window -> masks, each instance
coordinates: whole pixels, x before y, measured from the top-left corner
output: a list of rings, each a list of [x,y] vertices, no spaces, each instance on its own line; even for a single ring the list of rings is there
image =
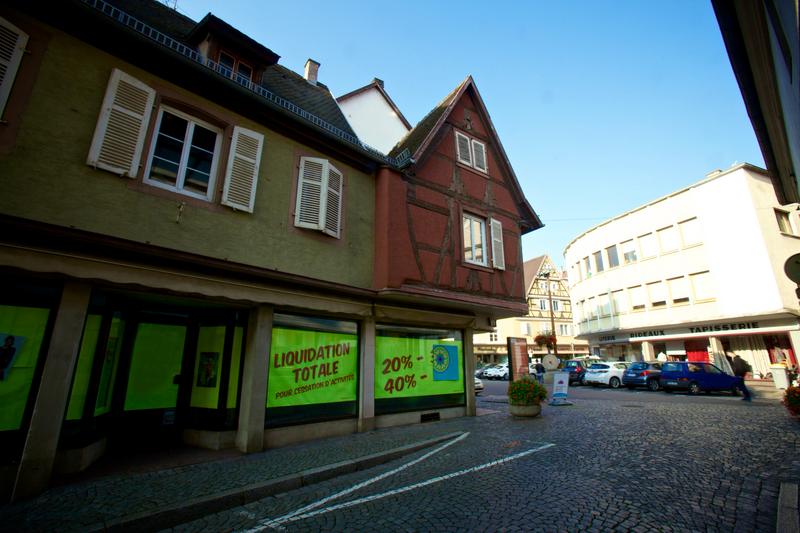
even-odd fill
[[[490,342],[497,342],[498,340],[498,334],[496,333],[491,333],[490,332],[489,337]]]
[[[488,166],[486,148],[485,144],[475,139],[472,139],[463,133],[455,131],[456,147],[456,158],[458,162],[466,165],[488,174]]]
[[[629,264],[633,263],[637,261],[637,253],[634,240],[632,239],[621,243],[623,255],[624,263]]]
[[[543,299],[539,299],[539,309],[542,310],[547,310],[547,300]]]
[[[555,313],[556,312],[560,311],[559,301],[557,300],[553,300],[552,303],[552,309]]]
[[[607,316],[611,315],[611,306],[608,292],[598,296],[598,301],[600,316]]]
[[[340,238],[341,232],[341,211],[343,184],[343,174],[327,160],[313,157],[301,157],[296,198],[295,219],[295,226],[303,228],[318,230],[335,238]]]
[[[693,218],[678,223],[678,226],[683,246],[686,247],[701,243],[702,242],[699,225],[697,218]]]
[[[618,290],[611,293],[611,302],[613,307],[612,314],[622,314],[627,312],[627,307],[626,302],[624,298],[624,294],[622,290]]]
[[[596,300],[594,297],[587,299],[588,312],[587,313],[589,319],[597,318],[596,317],[597,315]]]
[[[602,251],[598,251],[593,254],[597,273],[601,272],[605,269],[602,255]]]
[[[689,296],[688,283],[685,277],[680,277],[667,280],[671,300],[673,304],[681,304],[689,302]]]
[[[521,324],[521,333],[524,335],[532,335],[532,325],[526,322]]]
[[[645,307],[645,301],[643,287],[641,286],[628,287],[628,293],[630,298],[631,308],[634,311],[643,310]]]
[[[786,211],[778,209],[774,210],[780,232],[784,234],[797,235],[793,228],[792,222],[790,218],[790,213]]]
[[[485,233],[486,221],[482,218],[464,213],[463,218],[463,229],[464,257],[466,262],[484,266],[489,265],[485,247]],[[497,269],[504,270],[505,266],[503,236],[502,224],[498,219],[490,218],[489,224],[491,232],[492,254],[492,266]]]
[[[669,226],[658,230],[658,238],[661,252],[664,253],[672,252],[678,250],[680,246],[676,229],[674,226]]]
[[[650,303],[652,307],[665,307],[667,298],[664,282],[658,281],[656,282],[648,283],[647,287]]]
[[[580,264],[579,262],[572,266],[572,270],[573,274],[570,279],[572,285],[583,280],[582,279]]]
[[[641,249],[642,259],[645,259],[657,256],[657,249],[655,239],[653,233],[649,233],[644,235],[639,236],[639,241]]]
[[[710,285],[710,275],[708,271],[703,272],[694,273],[689,276],[695,301],[709,300],[715,297]]]
[[[28,35],[2,17],[0,17],[0,74],[0,108],[0,118],[2,118],[5,106],[9,98],[12,86],[18,69],[21,63],[28,39]]]
[[[221,71],[223,75],[234,79],[241,82],[242,81],[248,82],[252,81],[253,69],[249,65],[238,60],[231,54],[220,50],[218,64],[222,67]]]
[[[215,178],[221,141],[221,130],[215,127],[176,110],[162,106],[159,112],[144,181],[152,185],[196,197],[210,200],[214,191]]]
[[[585,302],[583,301],[578,301],[580,302],[576,302],[575,311],[575,316],[576,320],[578,323],[583,322],[585,318],[584,316],[584,312]]]
[[[161,106],[155,117],[156,122],[145,167],[143,182],[150,185],[200,199],[213,200],[221,151],[222,129],[183,112],[167,106]],[[115,68],[111,74],[87,159],[87,165],[129,178],[137,178],[156,93],[153,88]],[[263,146],[263,135],[236,125],[232,131],[221,203],[237,210],[253,212],[260,162]]]
[[[586,278],[590,278],[592,276],[592,272],[591,261],[589,257],[585,257],[583,260],[584,266],[585,276]]]
[[[606,248],[606,254],[608,258],[609,268],[614,268],[619,266],[619,260],[618,253],[616,244]]]

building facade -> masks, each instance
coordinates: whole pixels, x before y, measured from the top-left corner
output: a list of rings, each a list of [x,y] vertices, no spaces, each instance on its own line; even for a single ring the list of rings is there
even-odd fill
[[[800,251],[800,221],[796,204],[780,205],[766,170],[743,163],[724,171],[714,171],[704,180],[595,226],[573,240],[565,249],[578,336],[588,341],[593,353],[612,360],[672,359],[710,361],[724,366],[723,355],[739,354],[751,365],[754,377],[767,377],[770,364],[781,361],[796,367],[796,352],[800,344],[799,307],[794,285],[782,272],[787,259]]]
[[[337,102],[349,123],[360,139],[369,145],[383,152],[387,153],[408,134],[412,127],[384,88],[384,82],[376,78],[369,84],[338,97]]]
[[[198,23],[152,0],[70,0],[56,3],[11,2],[0,5],[0,22],[11,59],[3,79],[3,125],[0,131],[0,266],[3,290],[0,299],[0,397],[4,406],[0,414],[0,486],[4,498],[22,499],[45,489],[52,473],[82,470],[102,455],[134,446],[150,448],[178,443],[251,452],[313,438],[475,413],[472,379],[472,332],[525,309],[520,253],[521,235],[542,226],[520,189],[471,78],[452,92],[434,122],[424,121],[407,137],[415,141],[387,156],[359,141],[311,61],[304,77],[278,64],[278,55],[210,14]],[[471,140],[484,146],[480,168],[468,164],[457,140],[467,115],[471,120]]]
[[[573,333],[573,316],[567,277],[566,273],[556,267],[549,256],[545,255],[526,261],[524,267],[528,309],[526,314],[522,316],[499,320],[493,332],[476,333],[473,340],[476,360],[486,364],[507,361],[507,338],[525,338],[528,348],[529,358],[540,359],[546,354],[556,352],[563,359],[581,355],[588,355],[588,344],[585,340],[576,338]],[[555,334],[556,340],[555,349],[545,343],[537,344],[537,337]]]

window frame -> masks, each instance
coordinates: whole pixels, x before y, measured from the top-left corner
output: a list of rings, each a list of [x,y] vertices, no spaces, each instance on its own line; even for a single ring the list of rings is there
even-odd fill
[[[161,103],[158,107],[155,124],[150,136],[148,153],[142,180],[144,184],[194,198],[212,202],[215,196],[220,163],[222,156],[222,144],[224,129],[166,104]],[[176,182],[174,186],[150,177],[154,157],[164,112],[169,113],[185,120],[189,123],[184,137]],[[191,139],[193,135],[195,124],[216,133],[216,137],[207,190],[205,195],[184,188],[186,176],[187,162],[191,148]]]
[[[632,238],[628,240],[621,243],[620,244],[621,249],[623,257],[623,264],[626,265],[635,263],[639,260],[638,255],[638,251],[635,239]],[[632,259],[628,260],[628,254],[632,254]]]
[[[774,211],[779,231],[782,235],[798,236],[797,225],[792,219],[792,211],[780,208],[774,208]],[[782,222],[784,219],[788,228],[784,229]]]
[[[458,130],[455,130],[455,159],[457,163],[462,164],[468,167],[488,176],[489,172],[488,161],[488,146],[486,142],[470,136]],[[483,168],[477,165],[475,154],[475,146],[477,143],[482,149],[484,165]],[[459,146],[459,138],[464,139],[467,144],[469,160],[462,158],[462,151]]]
[[[617,244],[613,244],[605,248],[606,255],[608,260],[608,268],[611,269],[618,267],[620,264],[619,255],[618,251]],[[613,250],[613,254],[614,255],[609,251]],[[613,256],[613,261],[611,260]]]
[[[467,212],[462,212],[462,239],[463,261],[471,265],[489,267],[489,254],[487,246],[486,233],[487,219]],[[473,235],[473,226],[472,222],[479,222],[481,230],[481,245],[483,253],[482,257],[483,261],[481,262],[474,259],[470,259],[466,257],[466,239],[464,233],[464,224],[468,219],[470,223],[469,227],[470,231],[470,245],[472,256],[475,257],[475,245]]]

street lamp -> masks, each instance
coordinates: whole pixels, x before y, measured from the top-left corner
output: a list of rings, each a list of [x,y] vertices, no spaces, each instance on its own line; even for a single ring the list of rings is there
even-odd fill
[[[540,274],[547,282],[548,296],[550,313],[551,331],[554,339],[553,348],[553,352],[556,357],[558,357],[557,342],[557,337],[554,322],[554,316],[552,294],[551,288],[550,277],[551,272],[547,271]]]

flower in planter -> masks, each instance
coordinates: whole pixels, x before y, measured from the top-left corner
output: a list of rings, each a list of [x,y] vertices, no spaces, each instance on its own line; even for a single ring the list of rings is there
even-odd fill
[[[541,347],[546,345],[548,348],[552,348],[556,344],[556,339],[555,335],[549,334],[538,334],[534,339],[534,343]]]
[[[547,391],[545,387],[529,377],[525,376],[520,379],[509,383],[507,392],[510,404],[515,405],[537,405],[547,397]]]
[[[800,416],[800,387],[796,386],[790,386],[785,390],[783,402],[789,413],[795,416]]]

